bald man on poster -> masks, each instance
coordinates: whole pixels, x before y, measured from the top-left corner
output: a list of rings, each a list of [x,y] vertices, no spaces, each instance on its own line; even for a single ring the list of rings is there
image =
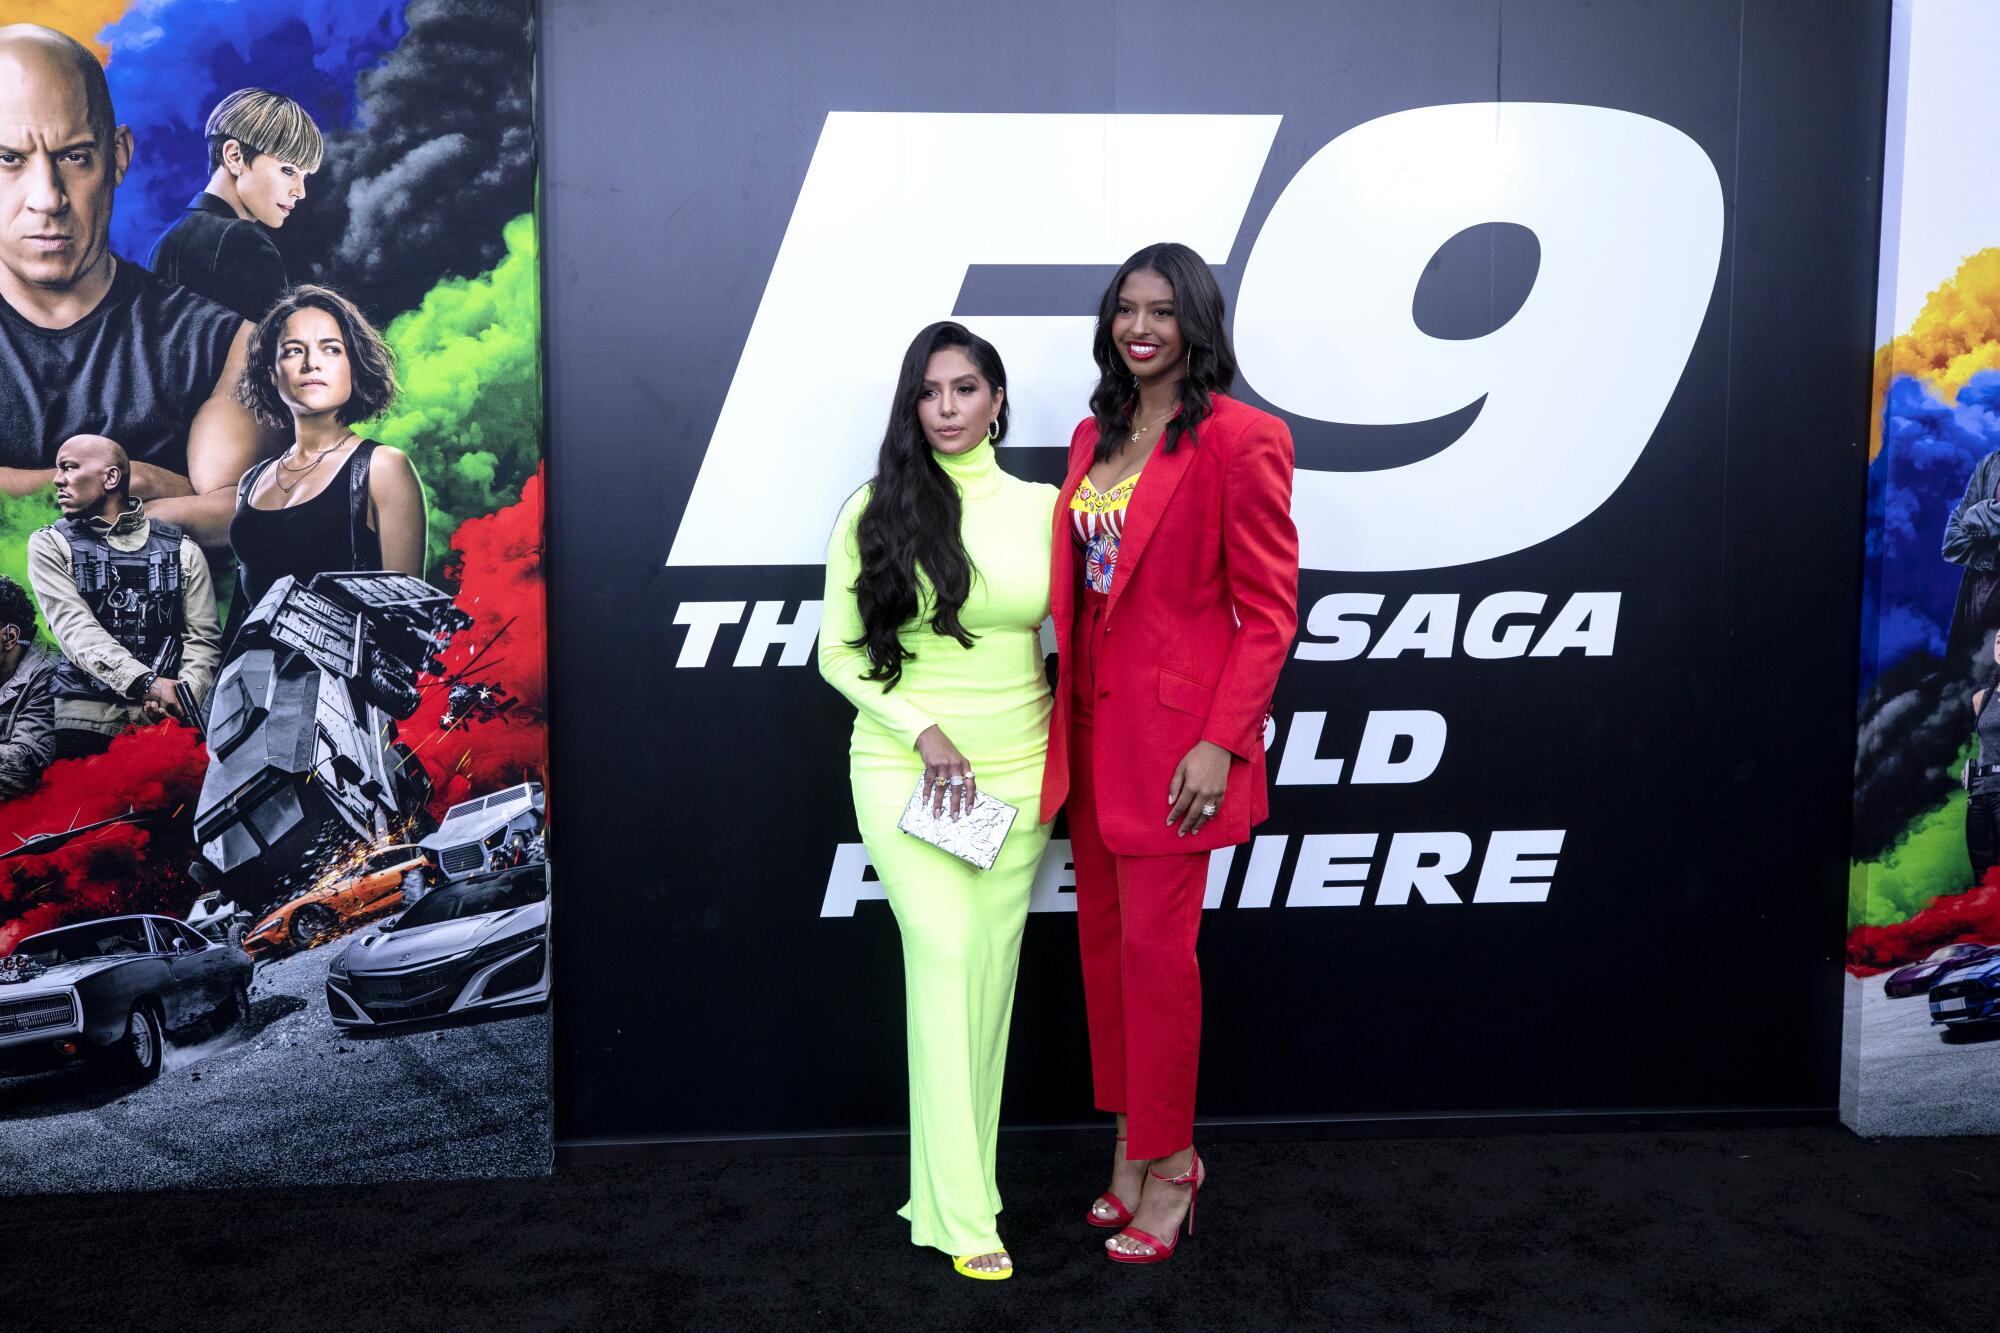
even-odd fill
[[[252,327],[232,312],[114,255],[109,246],[113,196],[133,156],[133,136],[117,122],[102,68],[88,50],[68,36],[36,24],[0,26],[0,495],[32,495],[52,483],[56,449],[65,439],[86,434],[110,438],[127,454],[129,491],[149,503],[151,519],[176,523],[201,546],[226,547],[236,482],[251,464],[285,443],[233,399]]]
[[[65,518],[29,535],[28,572],[42,615],[65,658],[54,677],[56,758],[101,753],[126,726],[184,716],[176,687],[185,684],[197,702],[206,697],[220,658],[220,627],[213,587],[202,551],[177,525],[151,519],[145,502],[129,493],[129,464],[121,446],[106,437],[84,435],[65,441],[57,451],[54,473],[57,500]]]

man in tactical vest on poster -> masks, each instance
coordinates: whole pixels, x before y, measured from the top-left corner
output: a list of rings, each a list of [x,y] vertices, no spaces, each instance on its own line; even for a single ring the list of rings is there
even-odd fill
[[[147,518],[144,502],[130,495],[130,465],[123,448],[107,437],[80,435],[63,442],[55,457],[56,498],[65,518],[30,535],[28,545],[29,574],[45,620],[65,656],[54,681],[57,758],[100,753],[125,726],[171,716],[186,719],[175,688],[184,684],[197,702],[206,696],[219,660],[220,628],[208,567],[199,547],[176,525]]]

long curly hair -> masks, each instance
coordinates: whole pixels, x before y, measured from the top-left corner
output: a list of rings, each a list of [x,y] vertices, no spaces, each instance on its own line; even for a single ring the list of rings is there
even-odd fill
[[[1212,394],[1229,392],[1237,376],[1237,364],[1227,329],[1225,302],[1211,270],[1196,252],[1181,243],[1161,242],[1143,248],[1125,261],[1107,286],[1099,303],[1092,352],[1101,376],[1088,402],[1098,433],[1095,457],[1101,463],[1117,452],[1117,444],[1129,433],[1138,393],[1138,379],[1128,370],[1114,343],[1113,325],[1122,286],[1128,276],[1141,270],[1157,273],[1173,290],[1176,321],[1188,349],[1188,366],[1181,388],[1181,412],[1167,422],[1160,448],[1171,454],[1183,438],[1194,445],[1200,423],[1210,414]]]
[[[900,681],[903,664],[917,655],[900,637],[900,629],[928,604],[930,628],[969,649],[974,639],[959,618],[977,572],[961,537],[962,504],[956,486],[936,460],[918,418],[918,403],[930,357],[943,348],[962,348],[991,389],[1004,392],[1007,376],[995,347],[954,321],[929,325],[915,336],[903,358],[869,496],[856,528],[860,573],[853,587],[864,633],[850,645],[865,648],[871,664],[865,679],[881,681],[889,691]],[[1004,394],[997,415],[996,442],[1005,438],[1009,419]]]

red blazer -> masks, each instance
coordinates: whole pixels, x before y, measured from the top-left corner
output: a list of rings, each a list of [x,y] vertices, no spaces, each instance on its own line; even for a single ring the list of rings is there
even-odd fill
[[[1099,822],[1106,847],[1121,855],[1164,855],[1203,851],[1242,843],[1269,812],[1263,729],[1277,677],[1293,642],[1297,622],[1298,542],[1290,507],[1295,452],[1283,420],[1218,394],[1209,417],[1171,453],[1157,450],[1146,463],[1126,514],[1109,605],[1095,650],[1099,697],[1095,705]],[[1080,596],[1070,500],[1092,461],[1097,431],[1088,418],[1072,433],[1067,476],[1055,508],[1050,603],[1060,663],[1042,791],[1041,819],[1051,820],[1069,793],[1070,662]],[[1205,738],[1234,754],[1222,809],[1199,833],[1182,839],[1166,823],[1171,775],[1187,751]]]

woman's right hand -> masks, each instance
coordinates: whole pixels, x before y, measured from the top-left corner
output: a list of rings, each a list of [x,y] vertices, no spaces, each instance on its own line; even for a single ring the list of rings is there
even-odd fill
[[[970,809],[976,797],[976,786],[971,764],[935,723],[918,735],[914,746],[924,763],[925,790],[931,801],[934,815],[948,812],[956,820],[962,811]],[[954,785],[953,778],[961,780]]]

